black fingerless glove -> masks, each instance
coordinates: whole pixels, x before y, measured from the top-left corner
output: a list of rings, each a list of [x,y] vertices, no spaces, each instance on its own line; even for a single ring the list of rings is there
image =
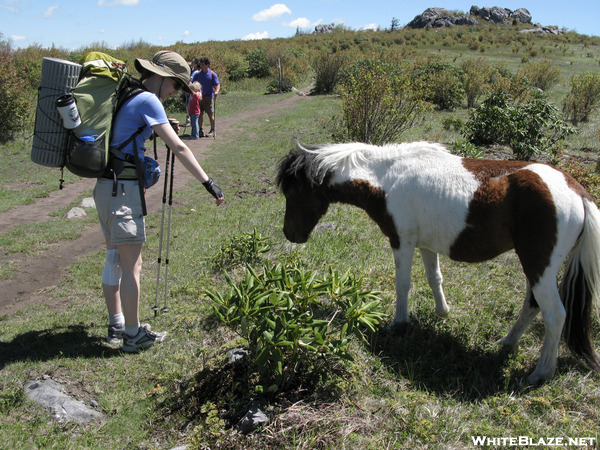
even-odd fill
[[[217,199],[223,197],[223,192],[220,187],[215,184],[214,183],[211,177],[209,180],[201,184],[206,188],[206,190]]]

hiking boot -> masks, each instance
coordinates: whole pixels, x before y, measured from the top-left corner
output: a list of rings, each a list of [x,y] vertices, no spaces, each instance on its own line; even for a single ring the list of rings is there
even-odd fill
[[[124,326],[119,327],[117,326],[113,326],[109,325],[108,328],[108,332],[106,340],[108,343],[113,345],[120,344],[123,339],[124,331]]]
[[[199,131],[199,137],[204,137],[208,135],[205,135],[202,129],[200,130]]]
[[[166,337],[167,333],[163,332],[159,333],[151,331],[149,325],[143,323],[140,327],[137,335],[131,336],[124,334],[123,337],[123,345],[122,350],[126,352],[136,352],[143,349],[146,349],[157,343],[162,342]]]

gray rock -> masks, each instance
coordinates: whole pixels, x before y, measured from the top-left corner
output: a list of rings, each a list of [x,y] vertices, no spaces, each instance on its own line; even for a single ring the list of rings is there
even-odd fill
[[[532,16],[527,9],[523,8],[519,8],[513,12],[512,17],[518,20],[522,23],[531,23],[532,19]]]
[[[269,420],[266,414],[262,412],[258,404],[254,403],[250,409],[244,417],[240,420],[236,426],[236,429],[243,434],[247,434],[253,431],[262,425],[267,424]]]
[[[510,17],[511,17],[512,11],[508,9],[504,8],[496,7],[491,7],[490,12],[489,21],[496,23],[502,23],[507,22]]]
[[[422,14],[418,15],[410,22],[405,26],[408,28],[422,28],[433,27],[436,19],[441,16],[442,18],[449,15],[449,11],[443,8],[436,7],[426,9]]]
[[[67,219],[73,219],[82,218],[87,216],[87,214],[84,209],[83,209],[79,207],[73,207],[67,214]]]
[[[248,356],[248,351],[244,349],[240,348],[234,348],[228,352],[228,363],[233,364],[243,360],[244,358]]]
[[[49,410],[55,419],[60,422],[74,421],[81,424],[85,424],[94,421],[102,420],[103,415],[99,412],[86,406],[85,404],[72,398],[66,394],[63,386],[51,379],[47,379],[42,381],[29,381],[25,386],[26,395],[28,399],[36,402]]]
[[[91,208],[95,209],[97,207],[93,198],[84,198],[81,203],[80,206],[82,208]]]
[[[535,28],[526,29],[519,31],[523,34],[549,34],[558,35],[562,34],[558,28],[558,27],[554,26],[542,27],[541,25],[537,24]]]
[[[314,232],[333,231],[337,230],[337,226],[335,222],[329,221],[325,221],[327,222],[322,222],[317,224],[314,229]]]
[[[331,33],[335,29],[335,25],[333,23],[331,24],[322,24],[315,26],[315,34]]]

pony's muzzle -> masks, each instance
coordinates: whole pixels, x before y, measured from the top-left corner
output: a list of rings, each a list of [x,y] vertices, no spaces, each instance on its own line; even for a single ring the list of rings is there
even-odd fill
[[[296,230],[285,227],[283,229],[286,239],[294,243],[306,243],[308,239],[308,235],[305,235],[300,233]]]

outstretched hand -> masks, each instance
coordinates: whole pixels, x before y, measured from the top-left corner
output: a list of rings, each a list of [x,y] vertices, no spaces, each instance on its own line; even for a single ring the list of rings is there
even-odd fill
[[[218,206],[223,202],[224,196],[222,189],[213,182],[212,178],[209,178],[209,180],[201,184],[203,184],[203,185],[209,193],[215,197],[217,206]]]

